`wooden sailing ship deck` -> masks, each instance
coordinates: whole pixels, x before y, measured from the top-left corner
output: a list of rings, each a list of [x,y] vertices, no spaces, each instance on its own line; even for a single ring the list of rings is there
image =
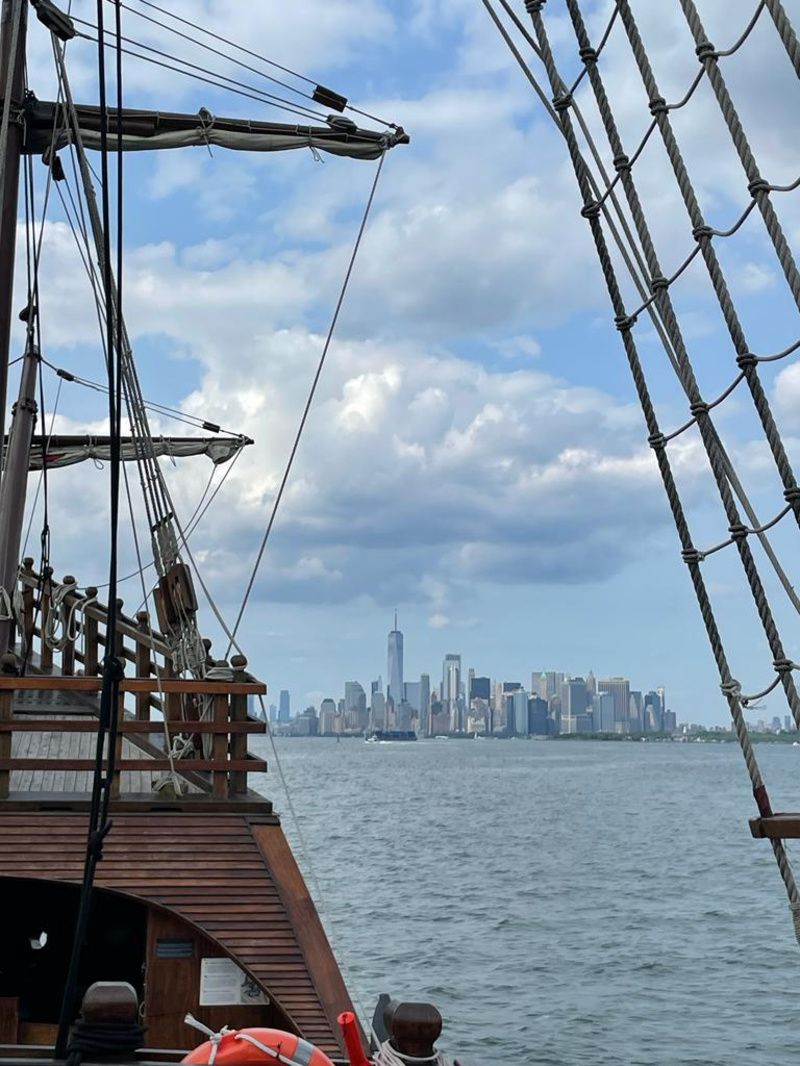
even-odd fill
[[[166,642],[142,612],[135,619],[119,616],[117,653],[133,673],[121,683],[112,811],[113,823],[96,876],[96,913],[81,975],[81,991],[95,980],[128,980],[139,994],[148,1048],[184,1050],[198,1044],[198,1034],[183,1023],[187,1011],[212,1028],[266,1025],[297,1033],[336,1059],[343,1053],[336,1016],[352,1006],[315,909],[270,801],[248,787],[248,774],[266,772],[266,760],[247,751],[248,737],[265,734],[266,724],[248,713],[247,700],[265,694],[266,688],[247,673],[245,659],[235,656],[231,667],[215,662],[209,679],[191,682],[174,678]],[[13,928],[5,933],[0,965],[0,1043],[4,1057],[35,1047],[45,1056],[55,1040],[59,994],[63,986],[84,859],[98,720],[106,613],[92,588],[81,593],[34,571],[28,559],[20,576],[23,608],[15,662],[29,661],[25,677],[0,674],[0,895]],[[68,624],[59,641],[46,640],[49,614],[58,609]],[[184,759],[167,753],[175,737],[191,738],[195,749]],[[44,947],[35,947],[41,932],[48,933]]]

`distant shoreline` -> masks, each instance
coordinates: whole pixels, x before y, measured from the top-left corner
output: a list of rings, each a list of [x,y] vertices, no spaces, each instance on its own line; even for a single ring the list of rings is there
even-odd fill
[[[509,737],[477,734],[480,740],[506,741],[515,740],[541,742],[617,742],[682,743],[737,743],[734,731],[710,730],[688,734],[646,733],[618,734],[614,733],[582,733],[545,736],[536,735]],[[784,744],[800,744],[800,732],[767,733],[750,731],[750,738],[753,743]],[[337,740],[356,741],[363,740],[363,734],[328,734],[320,736],[295,735],[278,733],[274,735],[282,739]],[[474,734],[432,738],[424,737],[417,738],[424,741],[438,739],[443,739],[461,742],[475,740]]]

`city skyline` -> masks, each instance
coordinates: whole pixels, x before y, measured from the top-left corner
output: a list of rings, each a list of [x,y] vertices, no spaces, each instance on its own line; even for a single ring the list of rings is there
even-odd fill
[[[523,735],[560,735],[574,733],[611,733],[624,734],[670,732],[677,728],[677,714],[668,706],[664,685],[653,686],[648,690],[634,688],[628,676],[596,674],[590,669],[585,675],[535,668],[523,679],[508,680],[480,673],[472,665],[464,671],[461,652],[445,652],[441,666],[441,682],[431,682],[432,671],[420,673],[418,680],[404,680],[404,638],[395,609],[393,626],[387,636],[386,671],[387,683],[384,688],[381,674],[364,684],[356,680],[344,680],[335,693],[329,692],[317,702],[295,708],[295,719],[316,719],[309,732],[334,733],[370,732],[377,729],[412,730],[423,736],[478,734],[502,736]],[[270,705],[271,720],[286,725],[285,706],[290,695],[282,689],[280,709]]]

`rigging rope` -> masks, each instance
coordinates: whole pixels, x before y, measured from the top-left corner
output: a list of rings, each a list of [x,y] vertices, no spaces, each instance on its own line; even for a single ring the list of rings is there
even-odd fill
[[[201,82],[212,84],[230,91],[247,90],[242,94],[252,99],[260,99],[287,112],[326,123],[327,114],[292,102],[216,71],[211,71],[190,61],[129,37],[123,37],[124,42],[159,56],[161,60],[156,60],[139,54],[128,49],[123,50],[127,55],[144,60],[196,79]],[[97,32],[97,26],[89,21],[73,16],[73,21],[84,25]],[[79,33],[81,38],[96,44],[98,39],[85,34]],[[174,65],[176,62],[190,69],[184,71]],[[106,42],[106,48],[114,47],[111,42]],[[200,75],[193,74],[192,71],[199,71]],[[226,81],[231,85],[222,85]],[[169,64],[163,60],[171,60]]]
[[[273,68],[281,71],[315,88],[319,82],[292,70],[210,30],[175,13],[146,0],[138,0],[141,4],[164,15],[190,28],[257,60]],[[234,57],[210,46],[197,38],[183,33],[172,26],[124,3],[123,8],[165,30],[190,41],[197,46],[227,59],[231,62],[250,70],[290,91],[312,100],[313,96],[283,81],[238,60]],[[344,108],[391,128],[397,128],[394,124],[358,108],[348,102]],[[105,0],[110,3],[114,0]]]
[[[499,0],[544,65],[554,100],[547,107],[565,139],[611,302],[679,538],[729,708],[762,818],[772,811],[744,718],[743,707],[781,685],[796,723],[800,729],[800,700],[792,675],[798,664],[788,659],[747,537],[758,536],[795,608],[799,601],[764,534],[791,511],[800,525],[800,491],[758,375],[758,364],[791,354],[800,342],[769,358],[752,354],[713,246],[713,239],[734,234],[757,205],[791,290],[800,308],[800,276],[769,197],[771,192],[792,188],[773,186],[761,176],[719,67],[719,57],[733,55],[749,37],[765,8],[769,11],[792,61],[800,64],[797,40],[778,0],[762,0],[732,48],[719,52],[708,41],[693,0],[679,0],[696,43],[698,58],[715,94],[746,175],[752,203],[729,231],[712,230],[702,215],[668,113],[676,108],[661,97],[628,0],[616,0],[612,17],[597,49],[592,46],[578,0],[565,0],[583,66],[582,74],[568,90],[556,64],[542,12],[546,0],[525,0],[535,35],[526,31],[505,0]],[[753,696],[744,696],[730,669],[700,566],[701,560],[725,547],[735,545],[772,657],[776,676],[772,683]],[[703,259],[735,353],[739,374],[713,403],[703,401],[671,296],[671,286],[699,253]],[[783,487],[786,504],[769,522],[757,521],[714,425],[711,412],[745,380]],[[696,248],[670,278],[664,276],[639,196],[633,168],[645,142],[658,127],[692,226]],[[731,534],[725,541],[701,552],[694,546],[667,452],[667,443],[694,425],[702,440]],[[622,24],[646,90],[653,119],[633,158],[627,155],[609,102],[598,59],[615,22]],[[638,314],[655,312],[663,328],[664,348],[689,402],[691,419],[668,436],[661,432],[633,334]],[[647,294],[641,306],[631,313],[625,307],[602,222],[610,222],[604,203],[616,185],[621,189],[632,221]],[[598,159],[572,93],[585,75],[588,79],[613,158],[616,176],[602,194],[581,149],[572,118],[573,114],[596,163]],[[770,840],[788,896],[797,935],[800,941],[800,897],[782,840]],[[488,0],[482,1],[532,84],[536,81]],[[735,495],[752,522],[748,528],[740,518]],[[689,101],[700,81],[697,76],[679,106]]]
[[[246,609],[274,524],[299,446],[326,360],[366,227],[383,167],[385,153],[381,153],[374,177],[329,327],[289,456],[273,504],[263,537],[256,556],[237,616],[230,635],[228,650],[229,655]]]

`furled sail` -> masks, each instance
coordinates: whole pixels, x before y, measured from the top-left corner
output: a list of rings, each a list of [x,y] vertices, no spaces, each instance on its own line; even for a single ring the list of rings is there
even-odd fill
[[[39,471],[45,465],[50,469],[70,466],[90,459],[99,462],[110,461],[110,440],[108,436],[54,435],[45,440],[40,436],[35,436],[32,442],[28,470]],[[253,443],[250,438],[243,436],[228,437],[158,437],[152,438],[152,452],[148,448],[148,453],[160,457],[180,458],[207,455],[215,465],[227,463],[244,447]],[[135,438],[123,437],[121,443],[121,457],[123,461],[134,461],[142,455],[141,443]]]
[[[388,149],[408,142],[408,135],[399,127],[378,131],[364,130],[343,116],[329,116],[326,126],[306,126],[216,117],[204,108],[194,115],[122,109],[122,150],[127,151],[169,149],[197,146],[214,146],[243,151],[268,152],[307,148],[331,154],[365,160],[377,159]],[[56,151],[74,139],[74,133],[62,123],[54,123],[56,103],[31,101],[26,114],[26,151],[37,155],[50,150],[54,128],[58,128],[55,144]],[[101,116],[99,107],[76,104],[75,110],[81,142],[86,149],[101,150]],[[109,117],[109,136],[117,148],[117,115],[112,113]]]

